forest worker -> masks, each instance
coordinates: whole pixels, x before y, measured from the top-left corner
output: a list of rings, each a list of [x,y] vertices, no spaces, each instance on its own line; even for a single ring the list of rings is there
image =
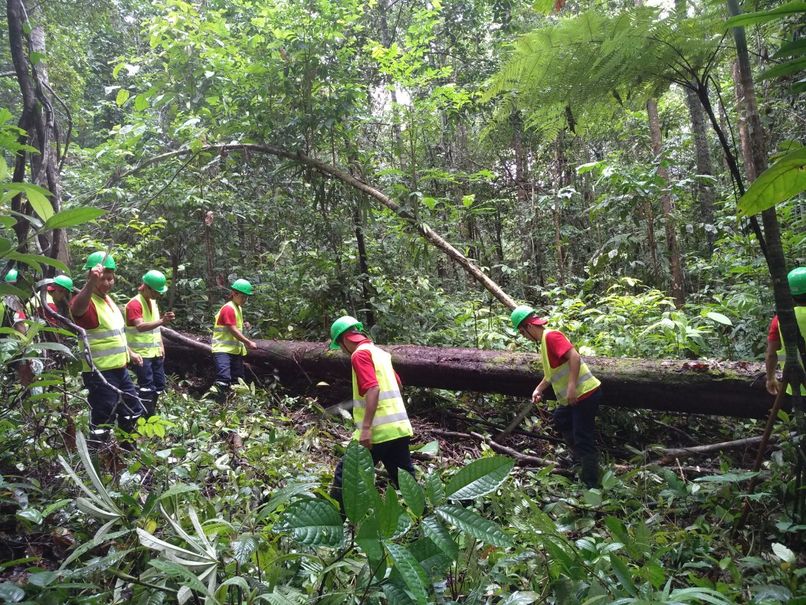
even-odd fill
[[[599,380],[595,378],[575,348],[561,331],[546,329],[547,320],[538,317],[532,307],[522,305],[514,309],[511,314],[512,325],[523,336],[540,345],[544,376],[533,392],[532,399],[535,405],[543,400],[544,393],[551,385],[559,406],[553,411],[553,420],[555,427],[569,445],[581,465],[581,480],[589,488],[599,487],[599,475],[598,456],[595,440],[595,419],[602,395]]]
[[[241,308],[254,293],[254,289],[250,282],[245,279],[237,279],[230,285],[230,300],[222,306],[216,315],[213,328],[212,349],[216,371],[215,385],[218,392],[218,401],[223,402],[226,398],[232,384],[245,377],[243,361],[243,357],[247,355],[247,349],[257,349],[257,344],[243,334],[244,322]]]
[[[414,475],[414,469],[409,450],[409,445],[413,432],[400,390],[400,380],[393,368],[390,354],[377,347],[363,331],[363,325],[356,319],[350,316],[343,316],[333,322],[330,330],[331,338],[330,350],[340,349],[351,357],[353,394],[353,417],[355,424],[353,439],[369,449],[374,463],[382,461],[393,483],[397,488],[398,470],[402,469]],[[331,496],[341,504],[342,471],[343,461],[339,461],[334,474]]]
[[[10,327],[17,332],[23,335],[27,333],[26,314],[24,310],[24,306],[18,297],[14,295],[5,295],[0,300],[0,321],[3,327]],[[10,367],[14,368],[19,382],[22,386],[26,387],[34,381],[34,373],[30,361],[22,360],[17,360],[10,363]],[[11,268],[4,277],[4,282],[11,286],[16,286],[19,279],[19,270]]]
[[[164,392],[166,383],[164,369],[164,348],[160,327],[176,319],[172,310],[160,316],[157,300],[168,290],[166,276],[158,270],[150,270],[142,276],[141,284],[138,289],[138,294],[131,298],[126,305],[126,334],[129,347],[143,358],[143,364],[132,367],[138,379],[139,394],[148,418],[156,414],[156,405],[160,395]]]
[[[69,301],[70,295],[75,291],[72,279],[68,276],[64,275],[58,275],[47,286],[45,296],[45,301],[47,306],[50,310],[63,316],[69,315]],[[59,321],[45,312],[42,308],[40,294],[37,290],[35,295],[29,300],[29,306],[34,309],[37,316],[50,325],[54,327],[59,326]]]
[[[772,395],[778,395],[781,386],[776,376],[777,366],[779,362],[783,365],[786,356],[786,352],[779,324],[778,316],[774,315],[769,326],[765,359],[766,371],[766,389]],[[806,267],[798,267],[788,273],[788,284],[795,303],[794,310],[801,340],[806,338]],[[792,386],[787,385],[786,395],[792,395]],[[801,386],[801,395],[806,397],[806,387]]]
[[[86,331],[93,363],[99,372],[94,372],[86,360],[82,359],[83,366],[82,377],[85,386],[88,390],[88,400],[91,410],[91,442],[95,447],[109,440],[109,426],[116,420],[119,427],[126,432],[132,432],[144,410],[126,368],[129,362],[139,366],[142,362],[140,355],[130,350],[127,344],[124,318],[119,308],[109,295],[115,284],[116,262],[108,252],[98,251],[89,255],[83,267],[87,271],[87,282],[71,301],[70,308],[74,322]],[[123,397],[111,386],[123,393]]]

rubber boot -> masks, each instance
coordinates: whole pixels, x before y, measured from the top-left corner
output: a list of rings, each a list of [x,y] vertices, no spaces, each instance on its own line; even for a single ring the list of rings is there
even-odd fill
[[[593,454],[588,454],[581,457],[581,468],[580,479],[587,488],[592,489],[600,487],[598,457],[595,453]]]
[[[154,397],[155,393],[153,390],[146,388],[140,388],[138,391],[138,395],[145,411],[144,412],[143,417],[147,419],[154,415]]]

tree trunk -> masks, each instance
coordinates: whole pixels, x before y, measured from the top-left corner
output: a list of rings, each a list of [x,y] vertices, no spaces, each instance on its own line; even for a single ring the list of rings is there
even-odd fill
[[[697,175],[713,177],[713,169],[706,128],[705,119],[702,106],[695,90],[687,88],[685,92],[687,105],[692,124],[692,133],[695,149]],[[715,234],[714,225],[715,221],[714,212],[715,193],[713,183],[699,180],[697,184],[697,197],[699,202],[700,218],[704,225],[708,256],[712,255],[714,250]]]
[[[366,328],[368,329],[375,325],[375,319],[374,312],[371,305],[372,289],[369,278],[368,258],[364,234],[364,228],[361,209],[359,200],[353,201],[353,219],[354,231],[356,239],[358,258],[359,280],[361,285],[362,295],[362,300],[360,305],[365,311],[364,323]]]
[[[758,377],[765,371],[760,363],[585,358],[591,370],[602,382],[605,399],[610,406],[742,417],[763,417],[769,409],[771,400]],[[381,347],[392,354],[395,368],[406,386],[475,391],[529,397],[541,377],[540,354],[487,350],[395,345]],[[249,352],[246,360],[256,375],[270,379],[276,372],[288,388],[335,402],[350,397],[350,362],[346,355],[328,350],[326,343],[258,340],[258,350]],[[163,327],[166,344],[166,361],[170,371],[211,376],[212,359],[208,345]],[[328,386],[319,385],[323,380]]]
[[[666,187],[661,196],[662,208],[672,281],[672,296],[677,307],[681,308],[685,303],[685,287],[684,283],[681,256],[677,239],[674,215],[674,205],[669,191]],[[662,137],[656,99],[652,98],[647,101],[647,112],[653,153],[659,162],[658,174],[667,186],[669,181],[668,171],[663,164],[662,151]]]
[[[565,284],[565,264],[566,260],[562,243],[562,235],[561,231],[562,221],[562,210],[561,197],[555,193],[553,209],[554,239],[558,282],[561,286]],[[565,165],[564,134],[561,130],[556,139],[556,153],[555,157],[556,167],[556,182],[558,191],[566,186],[565,177]]]

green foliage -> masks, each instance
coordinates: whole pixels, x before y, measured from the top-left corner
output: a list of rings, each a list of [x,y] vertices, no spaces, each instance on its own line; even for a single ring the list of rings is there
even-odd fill
[[[784,155],[777,160],[755,180],[745,194],[739,199],[739,207],[740,215],[747,216],[757,214],[793,197],[800,195],[806,188],[806,147],[802,147]]]

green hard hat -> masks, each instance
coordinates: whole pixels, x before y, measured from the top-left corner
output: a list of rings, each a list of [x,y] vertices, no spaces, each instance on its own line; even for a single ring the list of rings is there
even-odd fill
[[[806,294],[806,267],[797,267],[788,273],[788,281],[790,290],[793,296],[798,296]]]
[[[64,275],[59,275],[54,278],[53,283],[56,285],[60,286],[69,292],[73,292],[74,286],[72,279],[68,276]]]
[[[237,279],[231,284],[230,289],[237,291],[248,296],[254,295],[254,289],[250,282],[244,279]]]
[[[332,341],[330,345],[330,349],[339,349],[338,339],[349,329],[354,328],[360,331],[363,330],[363,324],[355,318],[351,316],[342,316],[333,322],[330,329],[330,333]]]
[[[535,310],[531,307],[527,305],[520,305],[513,310],[511,314],[511,321],[513,328],[517,330],[521,324],[525,319],[531,315],[536,314]]]
[[[160,294],[164,294],[168,289],[165,275],[161,272],[157,270],[150,270],[142,276],[142,282],[155,291]]]
[[[91,269],[101,263],[104,269],[116,270],[116,263],[113,257],[105,251],[97,251],[92,253],[88,256],[83,268],[83,269],[87,270]]]
[[[11,268],[6,274],[4,279],[6,283],[16,283],[18,279],[18,271],[19,270]]]

